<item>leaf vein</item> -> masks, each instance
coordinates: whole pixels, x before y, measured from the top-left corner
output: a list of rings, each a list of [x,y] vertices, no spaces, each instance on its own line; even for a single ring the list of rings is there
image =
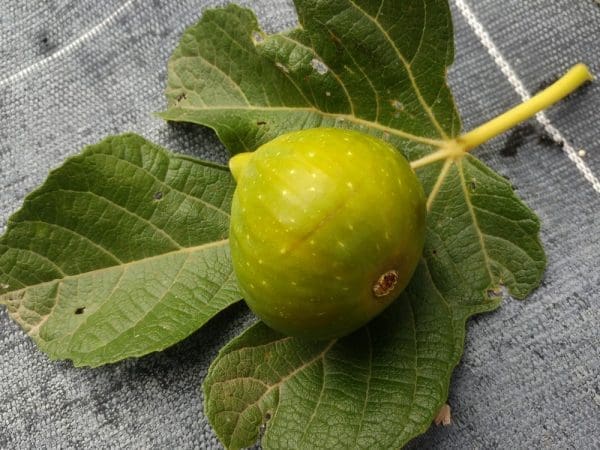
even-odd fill
[[[79,232],[67,227],[56,223],[39,220],[26,219],[18,222],[19,223],[36,223],[58,228],[64,230],[73,234],[81,238],[87,242],[91,244],[103,253],[112,258],[116,263],[121,264],[124,262],[117,257],[117,256],[106,248],[84,235]]]
[[[67,275],[61,278],[41,282],[37,284],[26,286],[18,290],[8,292],[14,294],[31,289],[47,285],[58,280],[66,281],[72,279],[77,279],[84,276],[93,275],[118,268],[125,268],[132,265],[141,264],[153,260],[169,256],[186,253],[191,253],[225,245],[229,242],[229,239],[224,239],[219,241],[215,241],[191,247],[183,248],[160,254],[147,257],[137,260],[130,261],[118,266],[112,266],[104,267],[79,274]]]
[[[429,145],[439,147],[443,145],[443,141],[416,135],[375,122],[359,118],[360,117],[343,114],[328,113],[315,108],[305,107],[306,108],[274,106],[269,107],[259,106],[219,106],[213,105],[209,107],[200,107],[188,105],[182,110],[201,111],[236,111],[241,110],[275,112],[305,112],[314,113],[321,116],[334,119],[343,120],[370,128],[377,129],[410,141]]]
[[[66,192],[85,195],[88,194],[108,202],[108,204],[112,205],[116,208],[124,212],[128,215],[137,219],[147,224],[156,231],[160,234],[164,236],[172,245],[179,249],[183,248],[180,244],[173,239],[167,232],[156,225],[147,219],[144,218],[124,207],[120,205],[114,201],[106,197],[89,190],[87,191],[82,191],[60,188],[55,191]]]
[[[480,228],[477,217],[472,204],[469,192],[466,185],[466,181],[464,175],[464,168],[461,160],[456,161],[461,185],[468,211],[473,223],[473,227],[477,235],[483,257],[483,261],[489,276],[491,282],[495,281],[490,264],[490,260],[485,243],[483,234]]]
[[[352,5],[378,28],[388,42],[394,50],[399,59],[404,66],[411,84],[415,92],[417,99],[429,117],[433,125],[444,140],[448,137],[440,125],[432,111],[429,104],[424,99],[418,86],[410,65],[404,56],[397,47],[391,37],[378,21],[371,16],[364,10],[356,4],[354,0],[346,0]]]
[[[141,166],[139,166],[126,159],[115,156],[111,154],[105,153],[99,153],[95,154],[98,156],[102,155],[110,159],[121,161],[125,163],[135,169],[140,170],[148,175],[156,181],[162,186],[166,187],[173,191],[181,194],[185,197],[193,201],[196,201],[209,208],[219,212],[229,218],[230,218],[230,214],[225,211],[221,209],[217,206],[205,200],[200,197],[194,196],[181,190],[177,189],[170,184],[166,181],[160,179],[149,170]]]

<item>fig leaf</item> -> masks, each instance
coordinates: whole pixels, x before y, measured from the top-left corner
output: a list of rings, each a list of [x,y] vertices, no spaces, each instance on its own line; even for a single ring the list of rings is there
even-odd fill
[[[42,186],[27,197],[21,209],[10,218],[6,232],[0,240],[0,304],[6,304],[10,315],[52,359],[71,359],[76,366],[95,366],[164,349],[186,337],[227,306],[240,299],[229,256],[228,235],[230,203],[235,184],[226,168],[171,154],[138,136],[129,134],[109,138],[86,149],[52,172]]]
[[[204,385],[206,413],[223,443],[232,449],[250,445],[263,434],[264,448],[295,448],[398,447],[425,430],[446,400],[450,377],[463,352],[465,322],[471,315],[497,308],[505,291],[521,299],[539,285],[545,265],[545,255],[539,239],[539,219],[517,198],[508,182],[469,154],[461,158],[444,160],[418,169],[418,175],[430,199],[427,237],[423,260],[405,294],[373,324],[342,340],[312,344],[274,334],[259,323],[227,345],[214,363]],[[343,127],[373,134],[395,145],[411,162],[435,151],[460,133],[460,121],[446,81],[446,72],[454,57],[451,15],[446,1],[295,0],[300,27],[270,36],[261,30],[253,12],[234,5],[205,12],[201,20],[185,32],[168,65],[167,109],[161,116],[167,120],[191,122],[212,127],[232,154],[251,150],[285,132],[312,127]],[[384,196],[373,202],[387,208]]]

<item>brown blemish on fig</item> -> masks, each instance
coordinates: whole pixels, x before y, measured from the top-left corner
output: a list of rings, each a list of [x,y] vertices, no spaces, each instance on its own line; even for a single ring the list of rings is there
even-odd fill
[[[376,297],[382,297],[392,292],[399,278],[398,272],[395,270],[390,270],[381,275],[373,287],[373,292]]]

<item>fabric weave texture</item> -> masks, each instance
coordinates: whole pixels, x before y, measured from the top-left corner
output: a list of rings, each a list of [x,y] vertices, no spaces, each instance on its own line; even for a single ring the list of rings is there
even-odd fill
[[[543,242],[549,259],[542,286],[523,302],[507,299],[497,312],[476,317],[469,322],[464,356],[453,377],[449,401],[454,415],[451,427],[434,427],[410,444],[409,448],[600,448],[600,270],[600,195],[565,154],[560,144],[548,139],[541,125],[535,120],[476,149],[475,155],[511,181],[522,199],[541,217]],[[169,125],[151,113],[165,109],[166,62],[185,28],[198,20],[204,9],[224,4],[213,0],[127,0],[30,0],[0,3],[0,232],[4,231],[9,216],[19,208],[25,196],[43,182],[49,170],[61,164],[65,158],[111,134],[133,131],[171,150],[223,163],[228,157],[212,131],[197,126]],[[0,307],[0,448],[221,448],[202,411],[201,381],[219,349],[255,319],[241,303],[221,314],[198,332],[165,352],[96,369],[74,369],[69,362],[50,362]],[[579,61],[587,63],[595,75],[600,75],[600,5],[595,0],[464,1],[531,94]],[[520,98],[454,1],[450,0],[455,25],[456,57],[448,78],[466,130],[520,102]],[[570,145],[586,151],[584,161],[595,175],[600,176],[600,82],[595,81],[547,112],[548,118]],[[265,31],[274,32],[296,25],[296,16],[291,1],[238,1],[254,10]]]

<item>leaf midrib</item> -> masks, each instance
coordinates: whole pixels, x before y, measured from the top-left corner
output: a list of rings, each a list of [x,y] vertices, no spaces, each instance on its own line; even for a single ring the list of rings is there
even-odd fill
[[[462,162],[462,160],[458,160],[456,163],[459,175],[461,187],[468,210],[472,220],[473,226],[477,235],[484,261],[485,266],[491,283],[494,283],[495,278],[491,269],[490,259],[485,242],[484,235],[479,225],[477,217],[466,184]]]
[[[432,138],[423,137],[406,132],[396,128],[392,128],[381,123],[363,119],[355,116],[344,113],[331,113],[325,112],[314,107],[296,107],[274,106],[235,106],[229,105],[217,106],[213,105],[205,107],[199,107],[186,104],[185,106],[181,106],[171,109],[175,111],[178,109],[182,111],[233,111],[240,110],[261,111],[268,112],[273,111],[280,112],[306,112],[315,113],[324,117],[350,122],[362,126],[373,128],[411,141],[436,147],[440,147],[443,143],[443,141]],[[169,110],[162,115],[169,117]],[[170,116],[168,120],[174,120]]]
[[[247,404],[245,408],[237,413],[238,415],[238,419],[234,428],[234,432],[230,433],[232,438],[234,436],[239,424],[239,418],[251,407],[259,404],[267,395],[303,370],[309,367],[320,360],[322,360],[332,347],[337,343],[337,339],[334,339],[328,343],[329,344],[315,356],[269,386],[262,380],[252,376],[238,377],[221,381],[216,381],[211,384],[208,395],[210,395],[210,391],[214,385],[227,384],[240,379],[252,379],[268,387],[265,390],[256,401]],[[271,346],[275,345],[279,342],[289,340],[290,336],[285,338],[270,342],[265,345]],[[245,347],[236,349],[234,350],[238,351],[255,347]],[[278,409],[276,409],[275,414],[271,420],[274,420],[277,414]]]
[[[129,160],[115,156],[115,155],[107,153],[95,153],[94,156],[103,156],[107,158],[122,162],[130,166],[136,170],[140,170],[149,176],[162,186],[168,188],[169,190],[180,194],[194,202],[197,202],[206,207],[214,210],[222,214],[228,218],[230,218],[230,214],[218,206],[207,201],[199,197],[192,195],[173,186],[163,179],[164,180],[159,179],[155,174],[146,168],[133,163]],[[107,197],[102,196],[103,198]]]
[[[439,134],[443,139],[447,139],[447,135],[437,120],[430,107],[423,97],[412,72],[411,65],[402,54],[387,31],[383,27],[378,20],[377,20],[365,11],[352,0],[348,0],[348,2],[369,20],[374,23],[394,50],[399,59],[404,66],[417,98],[423,109],[430,118],[432,125],[435,127]]]
[[[308,46],[292,38],[288,35],[282,33],[280,34],[273,35],[266,38],[275,38],[279,37],[292,43],[299,47],[303,48],[308,51],[312,54],[317,57],[322,61],[322,58],[313,47]],[[331,74],[336,80],[343,90],[348,101],[350,108],[350,115],[355,116],[355,107],[352,99],[350,95],[344,82],[342,81],[340,76],[331,68],[327,66]],[[287,73],[286,75],[294,84],[299,91],[302,95],[308,102],[311,106],[315,106],[313,102],[309,101],[306,97],[303,90],[299,89],[298,87],[291,77]],[[369,78],[365,76],[367,79]]]
[[[172,255],[192,253],[226,245],[229,241],[229,238],[190,247],[181,248],[168,252],[126,262],[122,264],[108,266],[89,271],[57,278],[43,282],[26,286],[20,289],[6,292],[0,296],[0,304],[7,304],[6,298],[13,295],[28,291],[27,290],[44,286],[54,283],[62,283],[66,281],[100,273],[112,270],[116,268],[126,268],[126,267],[144,263]]]

